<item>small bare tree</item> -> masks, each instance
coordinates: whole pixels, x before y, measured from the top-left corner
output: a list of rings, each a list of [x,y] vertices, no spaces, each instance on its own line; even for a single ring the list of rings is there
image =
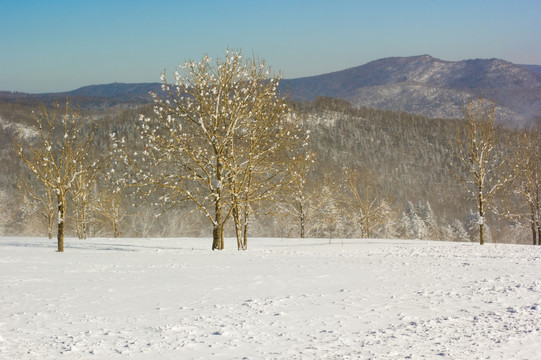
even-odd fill
[[[318,201],[319,201],[315,215],[316,219],[315,229],[321,237],[326,232],[329,239],[329,244],[332,243],[333,238],[341,234],[341,229],[344,224],[343,221],[343,214],[340,208],[340,201],[337,194],[338,186],[331,176],[326,176],[318,190]]]
[[[345,183],[342,189],[342,197],[340,203],[340,207],[343,212],[345,217],[350,219],[352,224],[359,230],[362,238],[370,238],[376,228],[384,224],[389,215],[389,205],[392,201],[391,197],[386,195],[377,185],[372,176],[367,170],[360,170],[354,169],[345,172]]]
[[[90,215],[92,198],[93,194],[92,193],[95,188],[95,180],[94,178],[97,174],[97,172],[92,172],[82,171],[83,164],[79,164],[78,174],[74,178],[72,190],[72,198],[75,217],[76,231],[79,239],[86,239]]]
[[[310,173],[314,165],[315,153],[306,151],[299,156],[293,158],[291,169],[291,180],[290,190],[287,194],[288,201],[285,202],[285,213],[293,215],[298,225],[300,238],[305,238],[311,218],[317,206],[315,206],[319,199],[316,199],[319,195],[317,191],[309,191],[308,182]]]
[[[56,203],[58,224],[57,231],[58,252],[64,252],[64,237],[65,219],[68,195],[72,188],[75,179],[81,172],[88,171],[86,167],[81,168],[80,164],[85,162],[92,139],[91,133],[84,139],[81,131],[82,125],[82,118],[80,114],[70,108],[68,100],[62,113],[59,104],[56,104],[51,112],[43,104],[35,119],[35,129],[39,134],[33,143],[26,142],[21,131],[19,138],[14,141],[16,151],[22,160],[42,184],[56,195]]]
[[[28,214],[28,212],[33,213],[37,213],[46,220],[48,238],[52,239],[53,237],[56,208],[56,202],[55,195],[51,187],[43,186],[39,186],[40,184],[34,182],[39,180],[28,178],[26,176],[19,179],[17,186],[20,198],[22,201],[24,208],[23,212]]]
[[[458,162],[459,168],[453,170],[459,181],[468,193],[471,199],[476,201],[478,213],[479,237],[480,244],[484,245],[485,216],[495,195],[509,179],[503,175],[504,166],[506,162],[503,151],[499,147],[497,129],[495,123],[495,103],[486,104],[481,98],[476,102],[470,102],[464,109],[464,129],[459,129],[454,147],[454,155]]]
[[[100,191],[97,198],[94,202],[94,210],[97,215],[97,223],[101,226],[105,225],[110,227],[113,238],[118,238],[120,235],[120,225],[127,218],[128,212],[123,205],[123,198],[124,194],[120,192],[113,192],[106,188]]]
[[[511,170],[513,173],[513,180],[510,185],[506,187],[507,193],[506,202],[506,210],[502,213],[507,218],[528,224],[532,233],[532,245],[541,245],[541,135],[541,131],[538,127],[530,130],[522,130],[517,132],[512,140]]]

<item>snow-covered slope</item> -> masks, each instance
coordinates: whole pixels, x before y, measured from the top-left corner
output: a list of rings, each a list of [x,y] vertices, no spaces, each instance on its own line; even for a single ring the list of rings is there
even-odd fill
[[[212,252],[210,239],[93,239],[84,241],[68,239],[65,253],[56,253],[54,241],[32,238],[0,238],[0,359],[118,359],[127,357],[137,359],[206,359],[210,358],[245,359],[417,359],[421,358],[480,359],[534,359],[541,351],[541,247],[396,240],[329,240],[253,239],[247,252],[233,250],[233,241],[226,242],[232,247],[222,252]]]

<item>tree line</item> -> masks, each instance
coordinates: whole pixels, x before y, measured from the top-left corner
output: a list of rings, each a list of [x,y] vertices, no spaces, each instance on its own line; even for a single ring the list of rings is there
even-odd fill
[[[281,78],[259,59],[243,59],[241,52],[228,51],[224,59],[213,60],[205,56],[198,62],[190,61],[179,68],[171,82],[162,74],[162,92],[154,94],[155,105],[113,111],[109,114],[84,117],[68,103],[64,106],[42,107],[33,115],[34,123],[25,123],[14,140],[15,150],[25,166],[16,168],[19,210],[17,217],[23,223],[40,216],[47,225],[49,237],[56,231],[59,251],[63,250],[63,234],[67,217],[74,219],[72,230],[82,239],[91,231],[94,236],[149,235],[176,236],[190,231],[199,236],[205,223],[212,229],[212,249],[223,249],[225,235],[236,237],[238,250],[247,248],[249,232],[260,236],[375,237],[404,237],[463,241],[478,237],[480,243],[484,242],[489,222],[492,238],[506,237],[505,229],[530,228],[533,244],[539,244],[539,156],[540,150],[539,129],[514,130],[495,126],[493,104],[482,100],[466,105],[463,120],[437,120],[401,113],[352,107],[342,100],[320,98],[311,103],[290,103],[276,91]]]

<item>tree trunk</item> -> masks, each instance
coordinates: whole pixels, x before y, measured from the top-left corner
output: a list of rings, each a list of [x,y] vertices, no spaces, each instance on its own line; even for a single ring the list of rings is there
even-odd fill
[[[57,232],[58,252],[63,252],[64,250],[64,228],[65,220],[64,222],[65,209],[64,200],[62,195],[58,193],[58,230]]]
[[[223,223],[222,225],[214,225],[213,230],[213,243],[212,250],[223,250],[224,248]]]
[[[235,206],[234,204],[233,213],[233,217],[237,242],[237,246],[239,251],[242,250],[242,234],[240,218],[240,213],[238,207],[238,202]]]
[[[114,238],[118,238],[119,236],[119,227],[117,221],[113,221],[113,236]]]
[[[243,250],[247,250],[248,234],[249,223],[248,218],[245,218],[244,224],[243,235],[244,236],[243,241]]]
[[[83,203],[82,208],[81,217],[82,215],[81,231],[82,229],[82,239],[86,239],[87,237],[87,228],[86,209],[86,204]]]
[[[538,238],[537,240],[538,235],[537,230],[538,230],[536,225],[533,219],[532,220],[531,226],[533,238],[533,245],[538,245]],[[533,217],[532,215],[532,219]]]
[[[213,239],[212,250],[223,250],[224,246],[223,229],[224,225],[222,222],[222,212],[221,205],[217,199],[216,204],[215,221],[213,227]]]
[[[76,201],[75,204],[74,208],[75,214],[75,216],[76,232],[79,239],[82,239],[81,224],[81,217],[79,211],[79,207]]]
[[[216,163],[216,177],[217,185],[215,197],[215,217],[213,227],[213,239],[212,250],[223,250],[224,248],[223,230],[224,226],[223,222],[222,205],[222,170],[223,166],[218,157],[217,156]]]
[[[213,239],[212,250],[220,250],[220,239],[219,226],[215,225],[213,227]]]
[[[249,208],[251,199],[249,195],[249,192],[245,192],[245,201],[243,209],[243,229],[242,227],[243,237],[242,250],[247,250],[248,237],[248,233],[249,215],[250,217]],[[252,172],[250,172],[249,177],[248,188],[252,187],[251,186],[252,180]]]
[[[361,216],[362,235],[363,238],[370,238],[370,226],[369,221],[366,216]]]
[[[300,203],[300,235],[301,239],[304,239],[305,237],[305,219],[304,208],[302,203]]]
[[[54,210],[50,209],[49,211],[48,209],[48,219],[47,217],[48,225],[47,223],[48,231],[48,236],[49,240],[52,240],[53,238],[53,232],[54,214]]]
[[[483,186],[481,182],[479,185],[479,193],[478,197],[479,201],[479,214],[480,240],[480,245],[484,245],[484,226],[485,222],[484,213],[484,207],[483,190]]]
[[[484,223],[482,223],[478,226],[480,226],[480,245],[484,245]]]

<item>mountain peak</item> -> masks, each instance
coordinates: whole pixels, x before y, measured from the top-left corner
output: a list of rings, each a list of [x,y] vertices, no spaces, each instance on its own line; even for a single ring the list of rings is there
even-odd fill
[[[520,66],[501,59],[474,59],[459,61],[445,61],[426,54],[408,57],[392,57],[376,60],[363,65],[323,75],[283,81],[282,87],[287,89],[294,99],[311,101],[319,96],[332,97],[346,100],[357,106],[361,106],[418,113],[430,117],[458,118],[462,116],[463,106],[470,100],[480,96],[494,101],[500,106],[499,113],[500,120],[524,122],[541,114],[541,76]]]

